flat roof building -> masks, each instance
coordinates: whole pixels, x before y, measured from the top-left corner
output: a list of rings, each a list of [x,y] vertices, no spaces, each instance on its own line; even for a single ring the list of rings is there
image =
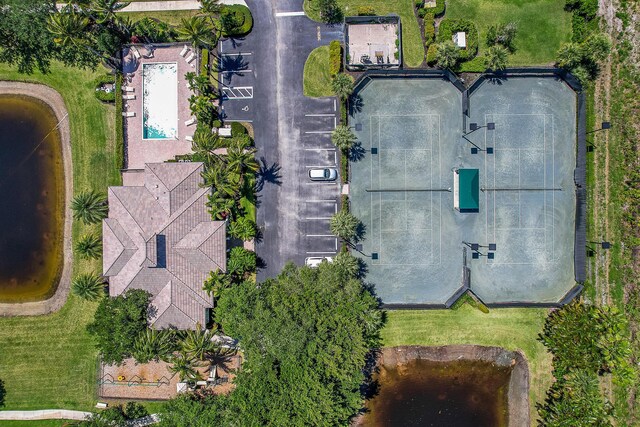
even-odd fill
[[[362,16],[345,18],[345,59],[346,68],[350,70],[385,68],[399,68],[401,64],[401,38],[400,17],[392,15],[387,16]]]

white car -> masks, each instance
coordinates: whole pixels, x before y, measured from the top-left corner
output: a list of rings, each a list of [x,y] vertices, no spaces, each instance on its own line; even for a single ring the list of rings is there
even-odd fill
[[[307,257],[305,260],[305,265],[314,268],[319,266],[325,260],[330,263],[334,260],[333,259],[332,257]]]
[[[323,168],[319,169],[309,169],[309,178],[314,181],[333,181],[337,179],[338,173],[336,169],[332,168]]]

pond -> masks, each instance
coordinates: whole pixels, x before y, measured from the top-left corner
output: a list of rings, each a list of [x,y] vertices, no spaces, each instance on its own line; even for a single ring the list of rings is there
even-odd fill
[[[48,105],[34,98],[14,95],[0,95],[0,201],[0,290],[0,302],[21,302],[42,300],[51,296],[56,290],[62,269],[63,212],[65,192],[63,162],[60,135],[56,127],[57,122],[55,114]]]
[[[386,350],[384,361],[378,365],[378,372],[373,376],[379,387],[377,393],[366,405],[368,412],[355,424],[369,427],[398,426],[487,427],[506,427],[510,425],[510,397],[514,404],[517,399],[509,392],[512,385],[516,388],[524,388],[519,384],[512,382],[512,373],[516,364],[517,356],[512,353],[506,357],[497,352],[493,354],[477,354],[461,353],[453,357],[441,357],[443,353],[433,353],[397,358]],[[528,415],[528,381],[524,391],[524,406]],[[518,419],[520,415],[512,411]]]

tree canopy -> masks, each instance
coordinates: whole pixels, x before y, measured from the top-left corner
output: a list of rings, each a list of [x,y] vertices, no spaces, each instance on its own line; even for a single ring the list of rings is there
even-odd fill
[[[248,282],[225,290],[219,300],[216,317],[226,333],[239,339],[246,358],[243,368],[236,379],[236,389],[229,397],[230,413],[242,413],[240,421],[243,425],[288,425],[292,426],[345,425],[361,406],[360,386],[364,379],[365,359],[370,350],[379,344],[378,332],[382,324],[382,316],[376,299],[355,276],[338,265],[324,263],[315,269],[288,264],[278,277],[258,285]]]
[[[95,336],[98,348],[102,354],[103,360],[107,363],[120,363],[133,352],[136,339],[147,327],[147,314],[151,295],[145,291],[137,289],[132,289],[116,297],[102,299],[96,311],[94,319],[87,327],[88,332]]]

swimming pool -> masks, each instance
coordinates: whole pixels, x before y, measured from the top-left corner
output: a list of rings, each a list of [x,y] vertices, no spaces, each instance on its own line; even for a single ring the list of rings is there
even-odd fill
[[[143,65],[142,73],[143,87],[143,139],[173,139],[177,138],[178,109],[177,104],[177,63],[150,63]]]

